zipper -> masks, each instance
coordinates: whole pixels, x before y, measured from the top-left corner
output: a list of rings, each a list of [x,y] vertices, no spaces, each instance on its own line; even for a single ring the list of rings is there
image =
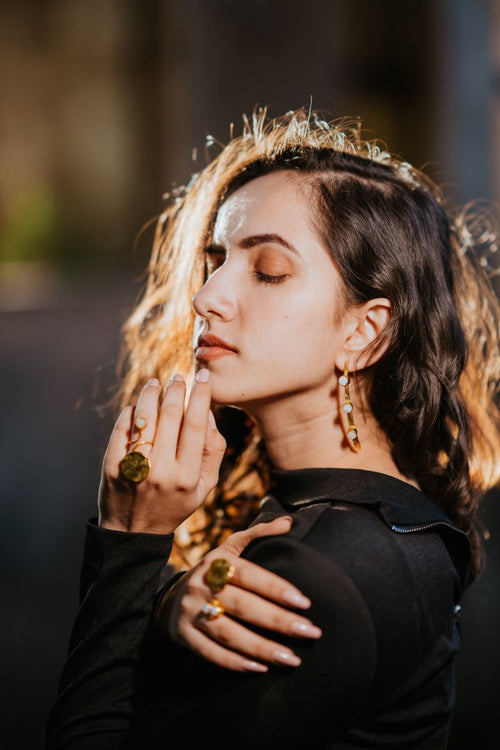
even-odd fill
[[[447,526],[454,528],[449,524],[444,521],[437,521],[429,523],[411,526],[399,526],[391,523],[391,529],[395,532],[404,534],[405,533],[411,533],[429,529],[440,525]]]

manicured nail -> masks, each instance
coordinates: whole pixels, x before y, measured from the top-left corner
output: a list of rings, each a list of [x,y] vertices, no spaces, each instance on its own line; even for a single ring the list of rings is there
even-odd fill
[[[184,380],[183,376],[177,373],[172,377],[172,381],[180,382],[184,382]]]
[[[275,662],[291,666],[298,666],[302,663],[300,658],[295,654],[291,652],[283,651],[275,651],[273,655]]]
[[[213,410],[209,410],[208,419],[210,425],[213,430],[216,430],[217,427],[214,415],[212,411]]]
[[[318,638],[322,636],[322,632],[321,629],[314,625],[295,621],[297,622],[292,623],[291,630],[293,634],[309,637]]]
[[[160,383],[158,379],[156,378],[152,378],[147,382],[146,387],[152,386],[156,387],[160,387]]]
[[[244,664],[244,668],[246,671],[259,672],[263,673],[268,671],[268,667],[262,664],[256,662],[250,661],[245,661]]]
[[[311,601],[306,597],[300,593],[292,590],[287,590],[284,595],[283,598],[286,603],[294,607],[307,608],[311,606]]]
[[[204,368],[200,370],[199,371],[196,376],[196,380],[199,382],[208,382],[210,373],[208,369]]]

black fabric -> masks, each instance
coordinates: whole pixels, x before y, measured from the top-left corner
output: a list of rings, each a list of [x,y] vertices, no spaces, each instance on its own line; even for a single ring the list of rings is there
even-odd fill
[[[323,638],[313,641],[262,633],[291,647],[303,660],[300,668],[271,667],[267,674],[235,673],[213,666],[156,632],[150,620],[158,584],[171,547],[171,538],[112,532],[89,525],[82,574],[84,597],[75,625],[58,698],[48,725],[49,749],[93,750],[217,746],[221,748],[316,748],[324,750],[347,748],[445,748],[454,695],[454,657],[459,647],[459,633],[454,613],[463,589],[470,553],[466,536],[452,525],[443,512],[412,485],[376,472],[336,469],[274,470],[272,492],[263,502],[257,523],[288,513],[294,517],[289,534],[258,539],[247,546],[243,556],[288,579],[313,600],[306,614],[323,629]]]

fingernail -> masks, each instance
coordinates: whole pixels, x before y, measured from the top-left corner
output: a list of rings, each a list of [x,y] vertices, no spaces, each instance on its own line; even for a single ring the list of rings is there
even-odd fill
[[[244,668],[246,671],[259,672],[263,673],[268,671],[268,667],[262,664],[256,662],[250,661],[245,661],[244,664]]]
[[[160,387],[160,383],[158,379],[156,378],[152,378],[147,382],[146,387],[150,386],[159,387]]]
[[[216,430],[217,427],[214,415],[212,411],[213,410],[209,410],[208,419],[210,425],[213,430]]]
[[[206,382],[209,380],[209,376],[210,374],[208,369],[204,368],[200,370],[199,371],[196,376],[196,380],[199,382]]]
[[[180,382],[184,382],[184,380],[183,376],[177,373],[172,377],[172,381]]]
[[[293,622],[291,628],[291,632],[295,634],[309,637],[318,638],[322,636],[322,630],[316,626],[302,622]]]
[[[295,654],[291,652],[283,651],[277,651],[273,653],[274,662],[284,664],[291,666],[299,666],[302,662],[300,658]]]
[[[300,593],[293,591],[286,591],[284,595],[284,601],[292,606],[304,608],[307,608],[311,606],[311,601],[306,597]]]

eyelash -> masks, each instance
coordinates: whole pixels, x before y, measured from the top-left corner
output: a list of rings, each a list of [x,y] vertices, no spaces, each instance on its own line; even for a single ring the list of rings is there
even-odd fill
[[[255,270],[254,274],[257,279],[260,283],[269,284],[278,284],[283,282],[287,278],[287,274],[279,275],[272,275],[266,274]],[[209,260],[214,256],[219,255],[219,253],[212,252],[206,251],[208,257],[205,265],[207,277],[211,275],[219,267],[210,269],[209,264]]]
[[[266,274],[259,272],[255,272],[255,275],[260,282],[270,284],[277,284],[283,282],[288,275],[283,275],[275,276]]]

